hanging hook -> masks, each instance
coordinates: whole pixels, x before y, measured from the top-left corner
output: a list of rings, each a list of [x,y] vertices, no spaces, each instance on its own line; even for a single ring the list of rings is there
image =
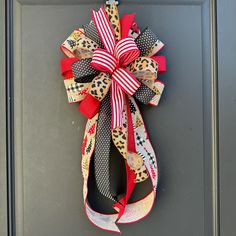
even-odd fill
[[[120,3],[120,1],[118,0],[119,1],[115,0],[108,0],[107,2],[106,0],[106,5],[113,5],[115,3],[117,5],[121,4]]]

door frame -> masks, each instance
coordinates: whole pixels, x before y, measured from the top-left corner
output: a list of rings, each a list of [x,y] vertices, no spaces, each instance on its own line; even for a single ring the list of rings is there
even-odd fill
[[[14,51],[13,40],[14,35],[13,22],[14,16],[13,11],[14,7],[13,6],[13,0],[6,0],[5,3],[3,1],[0,3],[5,5],[3,9],[5,8],[5,102],[5,115],[6,137],[5,141],[6,145],[6,180],[7,202],[7,235],[10,236],[16,235],[16,229],[15,231],[16,226],[15,219],[16,221],[15,212],[15,168],[14,163],[15,165],[14,152],[14,54],[13,49]]]
[[[6,168],[6,114],[5,116],[6,106],[5,81],[6,70],[5,65],[6,65],[5,60],[6,60],[5,55],[6,55],[5,46],[5,2],[4,0],[0,0],[0,56],[0,111],[1,109],[0,116],[0,132],[1,136],[0,143],[0,200],[1,198],[0,205],[0,235],[6,236],[7,234],[7,199]]]

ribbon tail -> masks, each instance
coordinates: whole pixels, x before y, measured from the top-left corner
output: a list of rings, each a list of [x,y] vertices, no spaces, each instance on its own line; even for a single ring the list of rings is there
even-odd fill
[[[117,233],[120,233],[120,231],[115,223],[117,220],[118,214],[104,214],[94,211],[89,205],[87,198],[89,190],[88,187],[88,182],[90,166],[91,159],[94,152],[96,137],[97,124],[98,118],[98,113],[97,115],[87,121],[82,147],[82,159],[81,166],[84,180],[83,187],[84,206],[85,208],[86,214],[90,222],[97,227],[104,230]]]
[[[153,186],[153,190],[156,190],[158,181],[158,169],[156,156],[153,148],[150,141],[141,113],[134,99],[135,98],[129,97],[130,102],[135,109],[135,113],[132,113],[132,118],[135,123],[134,134],[135,132],[135,141],[136,149],[139,155],[143,157],[143,160],[147,170],[149,173],[151,181]]]
[[[90,207],[86,202],[85,207],[86,213],[91,223],[95,225],[95,226],[99,228],[110,232],[121,233],[115,222],[117,221],[117,218],[118,214],[105,214],[99,213],[90,208]]]
[[[150,193],[144,198],[143,199],[133,203],[127,204],[124,212],[120,219],[116,222],[119,224],[127,224],[134,223],[141,220],[147,216],[149,214],[153,207],[155,200],[156,195],[154,191],[153,191]]]
[[[133,106],[132,119],[135,124],[134,127],[135,139],[135,143],[136,149],[138,154],[143,157],[144,164],[149,174],[151,181],[152,185],[152,189],[150,193],[146,195],[143,199],[133,203],[127,204],[124,212],[120,219],[116,222],[125,224],[128,223],[132,223],[140,220],[147,216],[153,207],[156,195],[156,191],[158,180],[158,173],[157,162],[154,150],[149,139],[144,123],[142,116],[137,105],[135,101],[132,97],[129,97],[130,104]],[[135,121],[139,120],[139,122]]]
[[[108,93],[101,103],[100,109],[97,126],[97,130],[95,148],[94,160],[95,176],[97,186],[100,193],[106,197],[113,201],[116,201],[114,197],[112,195],[110,191],[110,184],[109,161],[110,156],[111,136],[111,114],[110,97],[110,93]]]
[[[124,106],[124,93],[120,87],[115,83],[117,82],[112,81],[111,90],[111,98],[112,116],[112,129],[114,129],[117,127],[121,127],[122,125],[123,120],[122,119],[122,114]]]
[[[121,218],[125,211],[126,206],[127,206],[128,201],[132,194],[136,184],[135,183],[135,175],[134,173],[130,168],[126,162],[126,193],[118,202],[113,205],[113,208],[117,210],[118,212],[118,216],[117,220],[119,220]]]
[[[129,166],[126,160],[125,159],[126,171],[126,192],[124,196],[119,200],[119,202],[113,205],[114,209],[116,209],[118,212],[118,219],[120,219],[124,213],[125,211],[126,206],[132,194],[136,184],[135,182],[136,176],[134,172]],[[127,144],[128,151],[131,152],[136,152],[134,136],[134,133],[132,119],[129,105],[128,98],[129,97],[125,96],[125,107],[127,114],[127,120],[126,124],[128,124],[127,130],[128,132],[128,139],[126,140]]]

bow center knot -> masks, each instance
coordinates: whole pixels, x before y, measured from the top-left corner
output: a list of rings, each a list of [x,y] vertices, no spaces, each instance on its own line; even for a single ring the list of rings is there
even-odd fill
[[[99,48],[94,51],[94,54],[91,62],[91,66],[95,69],[100,70],[98,71],[108,72],[109,74],[113,74],[116,69],[125,67],[139,56],[140,52],[135,43],[133,38],[129,37],[119,40],[115,45],[113,53],[111,53],[104,49]]]
[[[91,66],[95,69],[99,71],[106,72],[107,72],[111,75],[113,74],[116,69],[120,67],[118,59],[113,55],[107,51],[103,49],[99,48],[94,51],[94,54],[91,62]]]
[[[120,40],[115,44],[114,49],[112,53],[107,50],[99,48],[94,51],[94,54],[91,62],[91,66],[98,71],[107,72],[111,75],[112,80],[127,94],[131,97],[141,84],[129,71],[124,68],[133,61],[139,56],[140,52],[136,44],[135,45],[134,38],[128,37]]]

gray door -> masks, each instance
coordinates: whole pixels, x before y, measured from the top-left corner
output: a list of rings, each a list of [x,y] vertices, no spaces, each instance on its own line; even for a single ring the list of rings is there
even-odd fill
[[[216,48],[215,21],[215,1],[205,0],[165,0],[141,1],[123,0],[120,6],[120,13],[136,12],[138,25],[143,28],[148,24],[166,45],[162,52],[167,58],[167,73],[159,77],[166,85],[159,107],[148,108],[141,107],[153,146],[158,156],[160,176],[156,203],[150,215],[140,222],[130,225],[121,225],[120,228],[125,236],[157,235],[162,236],[218,236],[219,225],[218,154],[218,145],[217,86]],[[83,207],[82,190],[82,177],[80,168],[81,154],[80,148],[86,119],[78,113],[75,105],[68,105],[64,85],[60,73],[59,61],[62,56],[59,50],[59,46],[68,34],[77,27],[89,21],[91,8],[97,9],[105,1],[55,0],[15,0],[13,29],[14,33],[14,128],[15,191],[14,206],[16,219],[14,223],[17,236],[73,236],[77,235],[82,236],[109,235],[91,225],[86,217]],[[223,193],[222,198],[222,236],[235,236],[232,224],[227,226],[227,207],[234,202]],[[0,233],[5,236],[7,229],[5,204],[0,205],[0,214],[5,221],[1,221]],[[227,134],[223,128],[219,129],[225,138],[220,139],[220,155],[227,147]],[[227,186],[227,170],[233,167],[222,166],[221,187]],[[220,100],[221,104],[225,103],[224,96],[227,92],[223,90]],[[223,114],[220,118],[221,127],[227,122]],[[220,111],[227,113],[222,104]],[[5,140],[1,140],[0,146],[4,147]],[[220,76],[225,71],[221,66]],[[5,157],[5,148],[0,154]],[[225,36],[220,36],[220,40],[226,40]],[[223,8],[223,2],[219,1],[219,5]],[[219,47],[219,52],[223,54],[223,49]],[[94,197],[90,199],[95,202],[98,200]],[[2,122],[0,129],[6,126]],[[223,18],[219,15],[219,22]],[[220,13],[225,14],[224,10]]]

